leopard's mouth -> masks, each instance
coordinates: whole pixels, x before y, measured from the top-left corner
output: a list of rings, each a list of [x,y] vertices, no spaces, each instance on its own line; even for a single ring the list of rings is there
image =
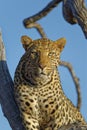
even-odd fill
[[[40,69],[39,72],[38,76],[36,77],[37,83],[41,85],[45,85],[52,80],[52,74],[53,74],[52,70],[48,69],[42,69],[44,70]]]
[[[44,68],[44,69],[39,68],[37,69],[38,68],[33,68],[33,72],[31,69],[31,76],[30,74],[30,70],[29,73],[30,77],[29,75],[30,82],[31,81],[35,84],[39,86],[39,85],[42,86],[46,85],[47,84],[52,80],[52,76],[53,72],[52,69],[48,68]]]
[[[39,76],[45,76],[49,77],[52,73],[53,72],[51,68],[45,68],[43,69],[39,68]]]

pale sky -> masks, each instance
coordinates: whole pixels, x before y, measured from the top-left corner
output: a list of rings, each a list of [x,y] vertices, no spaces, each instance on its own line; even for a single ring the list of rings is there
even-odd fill
[[[78,25],[73,25],[73,26],[67,23],[64,19],[62,13],[62,4],[61,4],[53,10],[49,15],[39,21],[37,21],[41,24],[45,31],[49,39],[53,40],[57,40],[58,38],[65,37],[67,41],[65,48],[62,53],[61,58],[62,60],[67,61],[71,63],[76,73],[80,80],[81,89],[82,95],[82,103],[81,112],[83,116],[86,120],[87,122],[87,68],[87,42],[81,29]],[[7,61],[10,73],[13,79],[14,75],[15,69],[17,65],[20,58],[24,52],[24,48],[23,50],[20,40],[21,35],[27,35],[31,37],[32,39],[36,39],[40,38],[39,34],[38,33],[35,29],[31,29],[29,30],[25,29],[22,23],[23,19],[29,16],[31,16],[41,10],[50,0],[24,0],[14,0],[16,1],[8,0],[9,1],[4,0],[0,0],[0,27],[2,30],[3,40],[5,45]],[[59,68],[63,89],[66,94],[72,101],[76,106],[77,99],[76,101],[76,94],[75,87],[73,83],[72,79],[67,69],[62,67]],[[1,108],[0,109],[0,130],[11,130],[11,129],[7,120],[3,115]]]

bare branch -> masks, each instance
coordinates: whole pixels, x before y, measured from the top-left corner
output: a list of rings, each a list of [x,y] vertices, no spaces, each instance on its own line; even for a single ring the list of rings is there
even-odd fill
[[[52,0],[45,8],[38,13],[34,15],[23,20],[23,23],[26,28],[27,26],[28,25],[35,22],[39,20],[45,16],[51,11],[53,10],[51,9],[54,9],[59,3],[63,1],[64,0]]]
[[[35,22],[36,23],[26,24],[26,28],[33,28],[37,29],[37,30],[41,37],[46,38],[46,35],[43,29],[40,24],[39,24]]]
[[[71,24],[77,24],[75,23],[79,24],[82,29],[83,32],[86,38],[87,38],[87,9],[85,5],[84,0],[54,0],[52,1],[42,10],[38,13],[32,16],[25,19],[24,19],[23,23],[26,28],[27,26],[28,25],[37,21],[44,17],[61,2],[63,2],[63,8],[62,6],[63,10],[63,15],[66,21]]]
[[[80,111],[81,105],[81,94],[80,87],[79,80],[75,74],[75,73],[70,63],[64,61],[60,61],[60,65],[68,68],[68,69],[70,73],[74,83],[76,87],[77,97],[78,98],[77,101],[77,107]]]
[[[14,98],[13,87],[13,85],[14,87],[13,82],[9,73],[8,67],[7,65],[5,53],[5,49],[3,44],[1,32],[0,35],[0,103],[5,117],[7,118],[12,129],[13,130],[24,130],[24,128],[22,124],[22,120],[21,120],[19,111],[18,106],[17,106]]]

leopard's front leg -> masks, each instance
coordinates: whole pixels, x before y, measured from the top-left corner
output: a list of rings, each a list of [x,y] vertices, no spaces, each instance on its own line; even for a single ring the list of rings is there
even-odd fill
[[[23,123],[26,130],[40,130],[40,128],[38,120],[34,117],[25,113],[23,115]]]

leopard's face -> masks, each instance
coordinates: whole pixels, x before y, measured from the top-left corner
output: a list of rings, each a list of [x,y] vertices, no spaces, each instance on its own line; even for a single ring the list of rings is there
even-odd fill
[[[32,41],[33,40],[29,41],[27,40],[29,39],[25,39],[30,37],[23,36],[22,39],[22,41],[25,46],[24,46],[26,51],[22,58],[21,59],[20,63],[19,64],[21,67],[21,71],[22,75],[24,78],[24,80],[29,81],[35,85],[44,85],[48,83],[52,80],[52,75],[59,64],[60,58],[60,53],[63,48],[65,43],[65,39],[59,39],[59,40],[54,42],[50,40],[46,39],[40,39]],[[24,43],[27,42],[26,44]]]

